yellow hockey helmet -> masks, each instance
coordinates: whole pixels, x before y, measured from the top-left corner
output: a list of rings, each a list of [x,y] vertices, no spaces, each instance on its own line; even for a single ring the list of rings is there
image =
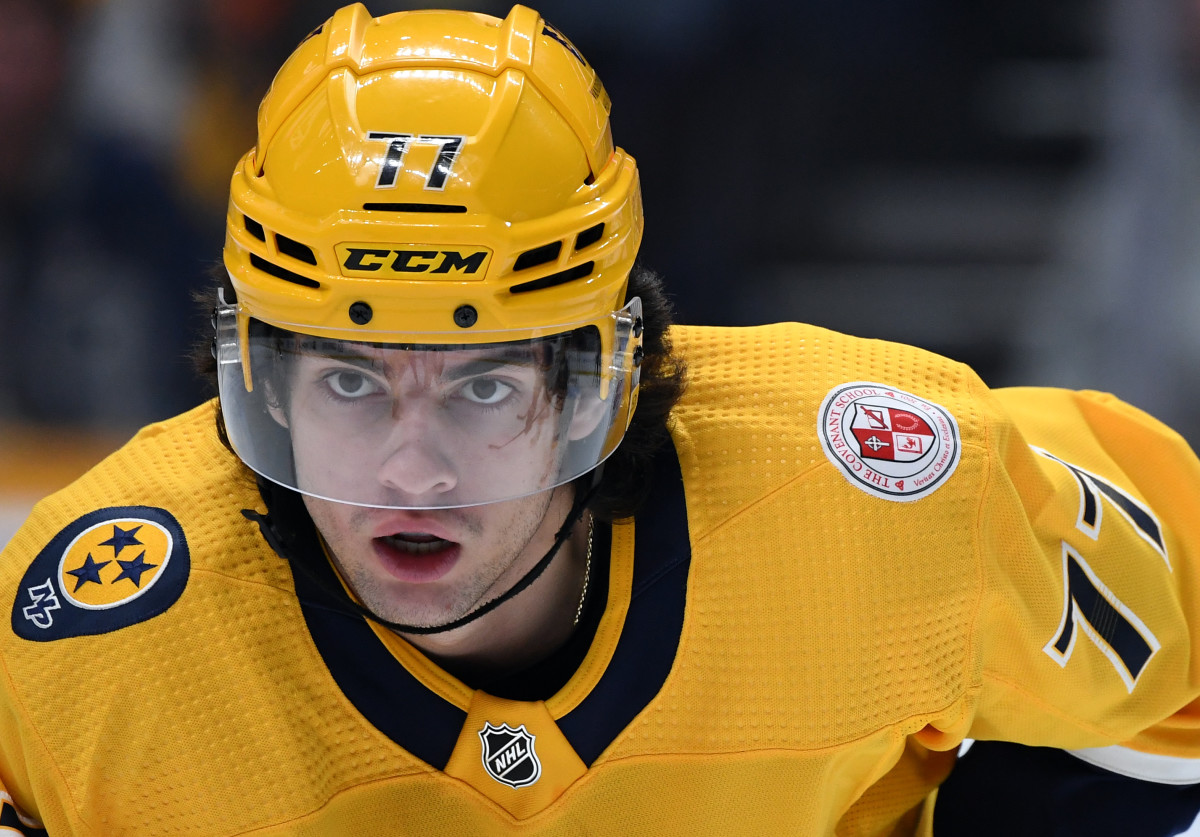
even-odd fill
[[[281,68],[258,111],[258,143],[240,161],[232,178],[224,258],[235,296],[218,306],[218,355],[222,404],[231,443],[248,465],[272,479],[319,497],[370,505],[426,507],[490,502],[558,485],[596,466],[619,442],[635,407],[641,326],[638,303],[624,304],[627,282],[642,235],[641,199],[635,161],[611,141],[608,97],[595,72],[573,45],[531,9],[515,5],[505,19],[465,12],[414,10],[375,18],[359,3],[342,8],[303,42]],[[469,347],[477,361],[484,346],[533,342],[588,328],[598,337],[593,388],[573,379],[565,391],[597,393],[610,415],[593,425],[591,453],[565,455],[555,473],[516,488],[447,491],[435,500],[315,485],[282,453],[277,428],[292,428],[275,395],[254,394],[257,380],[254,321],[294,337],[291,351],[312,354],[315,346],[365,345],[359,356],[391,346],[446,352]],[[581,430],[564,425],[553,444],[579,448]],[[592,413],[559,400],[564,416]],[[371,392],[390,387],[381,375]],[[276,426],[261,420],[265,408]]]
[[[595,72],[570,42],[527,7],[515,6],[505,20],[464,12],[404,12],[373,19],[361,3],[342,8],[299,47],[281,68],[259,110],[257,145],[238,164],[232,182],[224,256],[242,313],[282,327],[360,340],[400,333],[423,334],[432,342],[483,342],[500,330],[517,339],[607,317],[622,305],[625,284],[641,239],[642,219],[637,171],[632,157],[613,146],[608,118],[610,102]]]

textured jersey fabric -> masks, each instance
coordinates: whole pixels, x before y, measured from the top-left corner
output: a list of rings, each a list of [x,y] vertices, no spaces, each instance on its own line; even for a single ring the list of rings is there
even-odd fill
[[[41,502],[0,559],[0,600],[12,607],[11,625],[0,631],[0,779],[25,830],[41,825],[51,835],[411,834],[584,835],[863,835],[927,833],[929,799],[966,736],[1070,749],[1116,746],[1188,762],[1200,756],[1193,703],[1200,691],[1190,636],[1199,624],[1200,467],[1184,441],[1157,421],[1105,394],[1031,389],[990,392],[967,368],[910,347],[847,337],[807,326],[779,325],[749,329],[677,328],[672,334],[689,367],[689,386],[670,423],[682,490],[673,512],[670,479],[660,476],[647,514],[613,528],[607,607],[590,651],[568,685],[546,701],[513,702],[468,689],[393,634],[321,607],[240,510],[264,510],[252,478],[216,439],[212,404],[150,427],[71,487]]]

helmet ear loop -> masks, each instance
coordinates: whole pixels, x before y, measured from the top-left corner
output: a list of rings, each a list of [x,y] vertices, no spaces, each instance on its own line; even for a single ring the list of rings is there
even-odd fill
[[[280,380],[286,373],[285,351],[280,338],[276,337],[271,348],[261,347],[259,351],[248,351],[246,363],[250,363],[252,358],[257,360],[256,385],[260,388],[263,407],[272,420],[283,429],[290,430],[290,422],[287,415],[286,404],[286,388],[281,388]]]
[[[601,392],[602,347],[598,341],[595,351],[594,361],[587,373],[581,370],[572,375],[569,369],[566,378],[566,394],[570,415],[564,415],[565,438],[570,442],[578,441],[586,438],[596,431],[605,417],[606,401]]]
[[[268,413],[272,419],[282,428],[289,431],[291,426],[281,399],[276,392],[274,386],[269,382],[264,384],[264,403]]]
[[[599,387],[582,387],[572,382],[569,393],[571,408],[571,414],[567,421],[566,439],[573,442],[586,438],[596,431],[605,417],[606,401],[599,395]]]

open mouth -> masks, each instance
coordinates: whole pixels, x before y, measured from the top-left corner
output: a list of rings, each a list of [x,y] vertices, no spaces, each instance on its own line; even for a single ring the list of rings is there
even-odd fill
[[[394,577],[404,582],[420,584],[437,582],[453,569],[461,555],[462,547],[459,543],[427,533],[417,532],[400,532],[376,537],[374,543],[375,552],[384,568]]]
[[[427,555],[437,553],[454,546],[454,542],[424,533],[409,533],[404,532],[378,538],[379,540],[396,550],[411,555]]]

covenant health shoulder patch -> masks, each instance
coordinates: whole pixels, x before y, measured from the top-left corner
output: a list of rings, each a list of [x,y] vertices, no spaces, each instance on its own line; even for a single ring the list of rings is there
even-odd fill
[[[818,434],[825,454],[853,485],[876,497],[901,502],[917,500],[931,493],[944,483],[955,470],[961,455],[959,428],[953,415],[937,404],[883,384],[868,382],[852,382],[837,386],[826,395],[819,409]]]
[[[107,508],[91,512],[69,524],[37,555],[23,577],[12,610],[12,630],[26,640],[45,641],[111,632],[149,619],[167,610],[183,593],[190,571],[190,556],[182,528],[171,514],[160,508],[141,506]]]

